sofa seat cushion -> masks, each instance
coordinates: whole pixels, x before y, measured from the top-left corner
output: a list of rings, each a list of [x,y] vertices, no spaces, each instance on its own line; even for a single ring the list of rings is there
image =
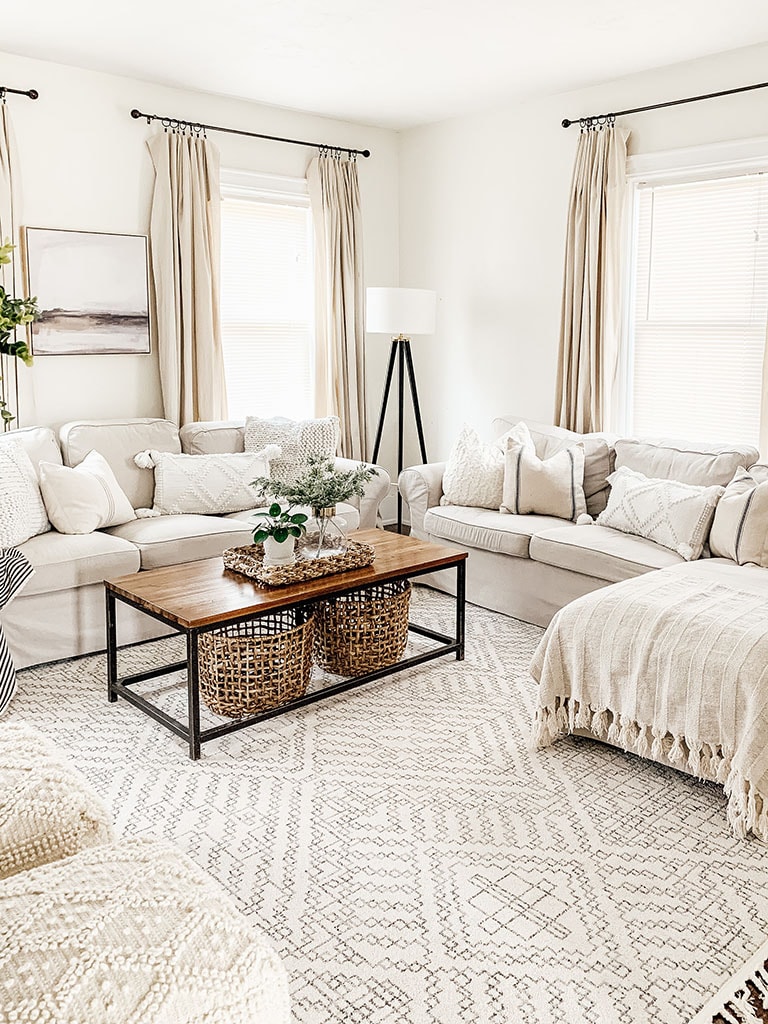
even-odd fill
[[[637,576],[649,571],[683,563],[684,559],[676,553],[649,540],[597,525],[583,525],[565,529],[561,528],[538,532],[531,541],[530,556],[533,560],[609,582],[617,582]]]
[[[114,838],[109,812],[78,772],[67,764],[55,745],[36,729],[21,722],[9,721],[0,727],[0,880],[19,872],[70,856],[84,849],[112,842]]]
[[[442,506],[427,510],[424,520],[424,532],[440,539],[461,544],[466,547],[486,550],[523,558],[529,557],[529,547],[532,536],[542,530],[550,530],[555,527],[562,527],[565,532],[576,526],[560,518],[533,514],[525,515],[509,514],[482,508],[465,506]]]
[[[286,971],[270,943],[236,908],[213,880],[170,844],[143,839],[127,839],[27,871],[0,882],[0,976],[3,980],[0,1018],[7,1021],[88,1022],[95,1024],[222,1022],[229,1024],[289,1024],[290,1014]]]
[[[52,531],[27,540],[19,549],[33,565],[35,573],[26,585],[23,596],[66,590],[101,582],[106,578],[130,574],[140,569],[139,553],[134,545],[126,540],[98,531],[90,534],[68,535]]]
[[[335,521],[343,520],[343,526],[347,533],[360,528],[360,512],[354,506],[344,503],[338,503],[336,507],[337,511]],[[259,511],[266,513],[266,507],[259,509],[249,509],[228,514],[225,518],[238,521],[247,525],[257,518]],[[302,512],[311,516],[311,507],[297,506],[293,511]]]
[[[225,517],[190,514],[182,514],[138,519],[105,531],[113,537],[128,541],[139,549],[141,569],[150,569],[219,556],[226,548],[252,543],[252,533],[243,523]]]

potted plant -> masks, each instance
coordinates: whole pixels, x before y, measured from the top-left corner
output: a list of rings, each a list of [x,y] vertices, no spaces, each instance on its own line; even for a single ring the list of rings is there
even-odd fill
[[[376,472],[375,467],[361,463],[348,470],[335,469],[333,457],[317,455],[309,455],[294,480],[288,483],[266,477],[259,477],[251,483],[262,494],[268,493],[279,499],[286,499],[291,506],[302,505],[311,507],[314,522],[310,528],[312,536],[305,549],[305,553],[315,558],[345,546],[344,535],[333,519],[336,514],[336,504],[354,496],[361,496],[367,484]],[[335,530],[341,537],[341,543],[329,544],[329,534]]]
[[[308,516],[302,513],[292,513],[292,506],[284,508],[275,501],[254,525],[253,538],[255,544],[264,544],[264,566],[290,564],[294,559],[295,540],[305,533]]]
[[[0,283],[0,354],[19,358],[26,366],[31,366],[34,361],[26,340],[18,340],[15,336],[15,330],[36,320],[39,315],[36,298],[11,298],[5,289]],[[5,388],[0,393],[0,418],[6,431],[15,417],[9,409],[5,400]],[[15,247],[7,238],[0,248],[0,265],[11,263],[11,253]]]

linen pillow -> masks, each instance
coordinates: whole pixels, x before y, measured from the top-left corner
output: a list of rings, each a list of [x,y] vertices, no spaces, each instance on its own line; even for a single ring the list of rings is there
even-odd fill
[[[223,514],[256,507],[259,503],[257,492],[250,484],[256,477],[270,476],[270,457],[277,457],[281,450],[276,446],[269,446],[261,452],[231,453],[199,455],[177,454],[155,451],[138,453],[134,461],[142,468],[155,468],[154,511],[159,514]]]
[[[736,472],[717,506],[709,540],[712,556],[729,558],[741,565],[752,563],[768,568],[768,470],[762,467],[755,467],[749,471],[741,469]]]
[[[503,494],[500,511],[513,514],[538,514],[555,516],[563,519],[574,520],[586,512],[586,501],[583,487],[584,473],[584,448],[581,442],[572,445],[546,459],[539,458],[533,445],[523,445],[513,437],[508,439],[504,468]]]
[[[700,557],[710,529],[716,506],[725,489],[718,485],[708,486],[692,485],[669,479],[649,478],[626,467],[621,467],[608,477],[611,488],[607,506],[597,519],[597,524],[651,540],[678,553],[686,560],[694,560]]]
[[[340,422],[338,417],[333,416],[314,420],[295,421],[281,417],[266,419],[248,416],[245,421],[244,446],[245,452],[259,452],[269,445],[278,445],[282,454],[271,463],[271,476],[282,483],[294,483],[302,465],[310,453],[333,458],[336,454],[340,437]]]
[[[104,456],[93,449],[78,466],[72,468],[48,462],[40,462],[40,486],[49,518],[55,529],[64,534],[88,534],[97,529],[124,524],[136,518],[134,510],[128,498],[121,488]]]
[[[526,423],[519,423],[500,439],[489,445],[483,442],[473,428],[465,423],[449,455],[443,475],[443,495],[440,500],[441,505],[454,505],[498,509],[502,500],[504,473],[505,445],[507,437],[514,437],[527,446],[533,446]]]
[[[17,441],[7,441],[0,446],[0,547],[13,547],[49,530],[50,526],[34,465],[22,444]]]

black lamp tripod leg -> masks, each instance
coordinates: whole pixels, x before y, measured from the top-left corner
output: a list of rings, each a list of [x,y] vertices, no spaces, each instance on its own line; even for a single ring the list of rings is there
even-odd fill
[[[391,348],[388,367],[385,382],[379,420],[374,445],[371,461],[376,464],[379,451],[391,383],[393,374],[398,344],[396,339],[392,339]]]
[[[410,341],[406,339],[404,343],[405,358],[413,404],[416,425],[422,460],[425,464],[428,462],[422,422],[417,392],[415,376],[412,360]]]

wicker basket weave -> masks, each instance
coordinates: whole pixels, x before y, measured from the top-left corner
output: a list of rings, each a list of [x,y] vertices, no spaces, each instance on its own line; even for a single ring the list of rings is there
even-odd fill
[[[230,625],[200,635],[198,644],[199,686],[202,700],[215,714],[236,718],[269,710],[306,694],[311,672],[314,617],[299,609],[294,608],[268,614],[255,619]]]
[[[408,620],[411,585],[406,579],[369,586],[320,603],[316,606],[314,652],[316,662],[332,673],[345,676],[355,676],[374,671],[398,661],[405,650],[408,632]]]

